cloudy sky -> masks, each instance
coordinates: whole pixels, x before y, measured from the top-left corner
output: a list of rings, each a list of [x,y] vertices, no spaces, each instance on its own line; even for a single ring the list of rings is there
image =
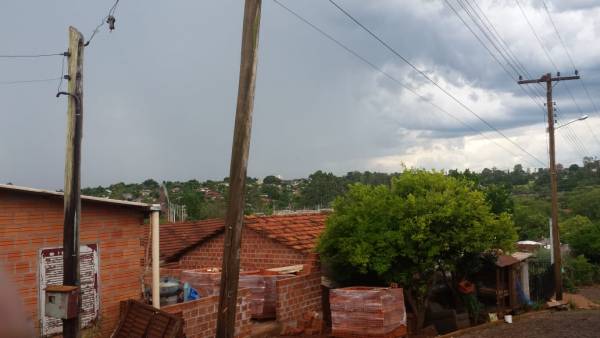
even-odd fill
[[[362,62],[269,0],[264,0],[260,39],[260,51],[249,169],[249,176],[281,175],[286,178],[303,177],[319,169],[341,174],[351,170],[398,171],[404,166],[430,168],[510,168],[518,162],[529,168],[542,165],[491,129],[392,54],[325,0],[280,1],[370,61],[394,80]],[[117,29],[110,34],[104,26],[85,51],[85,109],[82,178],[84,187],[118,182],[138,182],[150,177],[159,180],[218,179],[228,175],[237,88],[243,4],[242,0],[196,1],[121,0],[115,15]],[[336,0],[342,6],[464,104],[542,162],[548,162],[543,110],[510,79],[443,0]],[[64,159],[66,98],[55,98],[58,81],[8,85],[8,81],[56,78],[60,75],[62,57],[49,57],[34,59],[0,59],[0,182],[54,189],[62,187]],[[3,3],[0,13],[0,54],[29,54],[63,52],[67,46],[67,26],[74,25],[87,37],[112,5],[112,0],[22,0]],[[595,104],[600,107],[600,0],[544,0]],[[598,155],[600,118],[579,82],[559,83],[554,87],[560,123],[589,113],[590,119],[560,130],[557,135],[557,159],[562,163],[580,162],[583,155]],[[514,0],[476,1],[517,58],[533,77],[555,70]],[[541,0],[519,0],[527,16],[551,58],[563,75],[573,74],[573,68],[553,29]],[[455,0],[448,0],[485,42],[486,39]],[[452,114],[455,119],[431,106],[431,102]],[[530,89],[542,94],[542,87]],[[417,98],[408,88],[425,98]]]

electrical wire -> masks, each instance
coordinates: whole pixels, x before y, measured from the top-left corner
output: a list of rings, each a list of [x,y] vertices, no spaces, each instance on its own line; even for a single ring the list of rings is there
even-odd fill
[[[329,2],[356,24],[380,43],[414,70],[427,79],[431,83],[439,89],[445,94],[473,115],[491,129],[496,132],[523,152],[545,167],[546,164],[519,144],[511,139],[500,130],[476,113],[470,108],[455,96],[432,79],[423,71],[418,68],[387,43],[365,26],[358,20],[334,1],[333,0],[329,0]]]
[[[500,41],[500,45],[504,47],[507,53],[514,61],[524,73],[526,75],[530,78],[532,77],[527,70],[511,50],[509,46],[499,33],[495,26],[488,17],[476,1],[473,1],[473,3],[477,9],[473,11],[477,14],[477,10],[479,11],[487,24],[491,27],[493,33],[492,35],[498,37],[496,38]]]
[[[64,56],[64,53],[50,53],[48,54],[24,54],[0,55],[0,58],[39,58],[43,57],[60,56]]]
[[[47,82],[56,81],[60,79],[61,78],[54,78],[39,79],[25,80],[5,81],[0,81],[0,85],[8,85],[23,84],[30,83],[43,82]]]
[[[64,70],[65,66],[66,55],[64,55],[61,64],[61,74],[59,83],[57,87],[57,92],[61,92],[63,80],[65,76]]]
[[[445,0],[446,4],[450,8],[463,24],[472,34],[490,55],[501,67],[512,82],[516,83],[517,78],[513,78],[509,71],[504,65],[473,29],[471,27],[459,13],[457,9],[447,0]],[[527,90],[531,87],[517,85],[541,110],[544,123],[547,123],[546,110],[543,106],[543,99],[541,104],[536,98],[540,99],[534,90],[532,89],[533,95]],[[517,58],[513,56],[520,69],[524,71],[525,74],[529,74],[526,69]],[[546,133],[546,153],[549,162],[550,153],[549,148],[548,136]],[[475,21],[474,17],[469,14],[465,7],[461,6],[474,23]],[[507,46],[507,45],[494,27],[494,29],[499,39]],[[488,22],[491,23],[483,11],[481,11],[483,16],[485,16]],[[500,53],[507,63],[510,63],[502,53]],[[489,41],[493,43],[488,35],[486,35]],[[478,25],[479,29],[482,30],[481,26]],[[482,21],[483,26],[487,25]]]
[[[554,130],[558,130],[561,135],[566,142],[571,144],[576,152],[578,152],[582,158],[586,156],[587,152],[584,146],[576,141],[574,134],[570,126],[566,124],[562,125],[560,124],[559,119],[558,109],[555,107],[555,120],[557,125]]]
[[[88,46],[98,32],[100,28],[106,24],[109,17],[114,16],[114,14],[118,5],[120,0],[116,0],[112,7],[110,8],[108,13],[106,16],[102,18],[101,22],[96,26],[87,42],[86,41],[85,46]]]
[[[562,46],[574,70],[578,69],[576,66],[574,61],[564,41],[554,20],[553,19],[551,14],[547,6],[545,1],[541,0],[546,13]],[[585,92],[587,97],[592,104],[593,112],[600,116],[599,110],[591,96],[585,82],[581,77],[580,82]],[[597,143],[600,144],[600,140],[598,138],[596,134],[593,130],[588,123],[588,128],[593,136]]]
[[[520,72],[517,67],[510,59],[506,54],[505,56],[505,51],[500,47],[498,45],[490,35],[491,32],[488,28],[486,33],[486,27],[481,18],[468,1],[465,1],[466,5],[461,1],[457,0],[457,2],[459,5],[471,19],[472,21],[479,29],[498,53],[506,62],[508,66],[512,68],[515,73],[515,79],[517,78]],[[479,22],[475,17],[476,17],[481,21],[482,25],[481,26]],[[469,10],[467,6],[471,8]],[[448,3],[448,1],[445,2]]]
[[[521,5],[520,0],[515,0],[516,3],[523,17],[527,23],[530,29],[543,51],[547,59],[551,64],[554,68],[558,74],[559,70],[557,66],[545,45],[540,38]],[[568,84],[565,81],[565,88],[568,94],[575,105],[580,114],[584,114],[580,107],[575,98]],[[582,143],[578,136],[575,133],[575,140],[582,144]]]
[[[387,72],[382,69],[364,57],[354,50],[344,44],[337,39],[326,32],[325,31],[277,0],[272,0],[278,5],[289,13],[338,46],[384,76],[398,85],[404,88],[420,99],[426,102],[435,108],[458,122],[470,130],[480,135],[508,153],[515,157],[519,157],[519,156],[482,132],[469,125],[448,111],[433,102],[428,98],[418,93]]]

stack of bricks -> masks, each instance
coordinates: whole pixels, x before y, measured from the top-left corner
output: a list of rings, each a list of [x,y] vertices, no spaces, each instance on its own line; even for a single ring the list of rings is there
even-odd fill
[[[372,338],[391,338],[402,337],[406,335],[406,314],[404,304],[403,289],[397,288],[353,287],[334,289],[330,291],[330,303],[332,319],[332,335],[336,337],[351,338],[355,337]]]
[[[187,283],[198,292],[200,297],[207,297],[219,294],[220,280],[221,274],[219,269],[199,269],[195,270],[185,270],[181,272],[181,283]]]
[[[239,288],[249,289],[248,301],[253,319],[271,319],[276,317],[276,310],[277,292],[275,284],[277,280],[293,277],[293,275],[279,274],[267,271],[249,271],[240,273],[239,280]],[[185,270],[181,272],[181,283],[188,283],[193,288],[197,290],[201,297],[215,296],[219,294],[221,273],[216,269],[199,269],[195,270]]]

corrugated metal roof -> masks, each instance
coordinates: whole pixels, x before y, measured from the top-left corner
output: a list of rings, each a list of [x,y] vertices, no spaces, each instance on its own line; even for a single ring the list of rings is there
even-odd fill
[[[534,255],[532,253],[524,252],[515,252],[511,254],[512,257],[520,261],[523,261],[529,258]]]
[[[141,209],[145,211],[150,211],[152,207],[152,204],[119,200],[104,198],[81,195],[82,201],[96,202]],[[42,196],[54,197],[62,199],[64,195],[62,192],[51,191],[47,190],[11,185],[0,184],[0,191],[4,191],[24,193],[33,194],[37,195]]]
[[[497,258],[496,265],[496,266],[500,267],[504,267],[512,265],[520,262],[519,260],[514,257],[507,255],[501,255]]]

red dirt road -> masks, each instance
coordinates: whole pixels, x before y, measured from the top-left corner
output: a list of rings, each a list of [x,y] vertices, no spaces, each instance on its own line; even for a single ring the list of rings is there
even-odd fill
[[[504,323],[487,327],[483,329],[469,332],[462,335],[456,335],[455,338],[565,338],[596,338],[600,337],[600,310],[573,310],[571,311],[549,312],[543,312],[526,316],[520,319],[517,316],[513,324],[506,324]]]

